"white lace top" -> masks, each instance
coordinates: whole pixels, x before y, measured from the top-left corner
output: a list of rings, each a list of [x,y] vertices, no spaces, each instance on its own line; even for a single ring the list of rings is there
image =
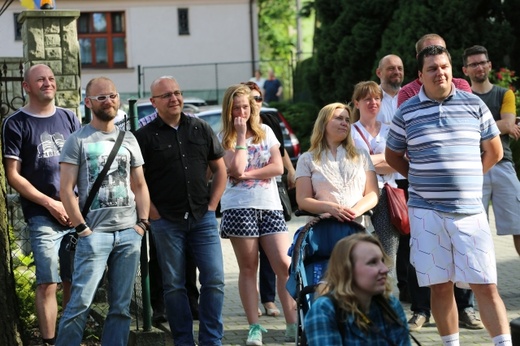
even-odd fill
[[[330,151],[322,153],[319,162],[313,161],[312,154],[309,152],[302,154],[298,161],[296,171],[296,180],[300,177],[310,177],[312,183],[314,198],[320,201],[332,201],[346,207],[353,207],[358,201],[362,199],[366,184],[366,171],[375,171],[369,155],[364,149],[357,149],[360,153],[356,161],[347,158],[345,149],[338,146],[336,158],[333,157]]]

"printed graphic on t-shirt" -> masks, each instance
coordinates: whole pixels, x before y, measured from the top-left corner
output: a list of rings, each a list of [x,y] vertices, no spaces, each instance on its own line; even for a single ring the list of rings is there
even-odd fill
[[[261,168],[267,165],[270,161],[271,155],[268,146],[265,144],[259,144],[257,145],[248,145],[248,164],[245,171],[248,171]],[[231,179],[232,186],[238,185],[243,187],[249,189],[259,186],[266,188],[270,186],[270,179],[266,179],[258,180],[254,179],[242,180]]]
[[[123,148],[120,148],[115,158],[102,183],[98,193],[92,204],[90,209],[93,210],[104,208],[125,207],[130,205],[128,193],[130,189],[129,178],[129,163],[130,157],[128,151]],[[103,169],[107,159],[115,142],[103,141],[105,142],[90,143],[85,146],[86,154],[89,192],[98,175]]]
[[[52,135],[47,132],[45,132],[40,135],[41,142],[38,146],[38,158],[48,158],[60,155],[62,149],[65,142],[64,136],[60,133],[56,133]]]

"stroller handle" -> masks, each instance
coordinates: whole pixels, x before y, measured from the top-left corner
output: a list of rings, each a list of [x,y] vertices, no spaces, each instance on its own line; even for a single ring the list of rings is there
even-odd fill
[[[300,216],[307,216],[318,217],[321,215],[317,214],[311,213],[304,210],[298,209],[297,208],[294,212],[295,216],[299,217]],[[363,215],[373,216],[373,210],[369,210],[363,213]]]

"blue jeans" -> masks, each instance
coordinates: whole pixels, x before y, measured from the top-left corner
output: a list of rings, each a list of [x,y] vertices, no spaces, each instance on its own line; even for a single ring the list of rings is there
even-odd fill
[[[193,321],[185,285],[185,253],[188,245],[191,249],[197,267],[199,271],[199,280],[201,285],[199,307],[199,343],[206,346],[221,345],[221,340],[223,336],[223,327],[222,312],[224,296],[224,284],[223,259],[215,212],[208,211],[199,221],[190,216],[185,220],[174,222],[164,219],[152,220],[152,233],[155,242],[159,264],[162,274],[166,311],[174,342],[176,346],[191,346],[195,344],[193,334]]]
[[[139,262],[142,238],[143,237],[132,228],[110,233],[96,232],[78,239],[75,256],[71,298],[61,318],[56,346],[79,346],[82,340],[85,325],[95,293],[105,270],[105,266],[108,265],[107,277],[109,282],[108,287],[109,310],[105,321],[101,343],[105,346],[127,346],[131,319],[129,310],[135,278]]]
[[[70,282],[72,276],[71,253],[67,251],[63,251],[69,238],[65,236],[73,230],[61,225],[54,218],[43,216],[35,216],[28,219],[27,224],[30,234],[30,240],[36,267],[36,274],[37,284],[50,283],[58,283],[62,281]]]

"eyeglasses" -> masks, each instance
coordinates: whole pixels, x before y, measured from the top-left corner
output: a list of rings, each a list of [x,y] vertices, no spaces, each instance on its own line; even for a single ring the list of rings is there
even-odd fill
[[[169,99],[173,96],[175,96],[177,98],[181,97],[183,95],[182,91],[173,91],[175,92],[170,92],[160,95],[150,97],[153,98],[157,98],[162,99],[164,100]]]
[[[489,64],[489,60],[484,61],[478,62],[467,64],[466,66],[470,68],[475,69],[480,66],[480,67],[484,67],[488,62]]]
[[[257,102],[261,102],[263,101],[263,97],[261,96],[253,96],[254,100]]]
[[[99,102],[103,102],[107,100],[109,98],[112,100],[116,99],[119,95],[120,94],[116,93],[114,94],[104,95],[88,96],[86,97],[92,100],[96,100]]]

